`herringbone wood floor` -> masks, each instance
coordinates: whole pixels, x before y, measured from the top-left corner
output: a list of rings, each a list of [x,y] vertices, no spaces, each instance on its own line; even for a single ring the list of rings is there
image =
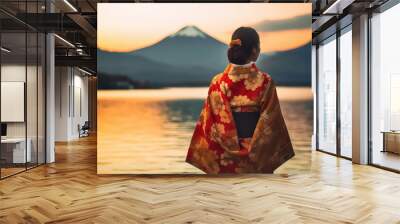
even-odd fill
[[[352,165],[351,162],[318,152],[298,151],[296,157],[272,175],[209,176],[197,175],[119,176],[96,176],[96,139],[92,137],[79,141],[57,145],[57,163],[40,167],[10,178],[0,181],[0,223],[183,223],[386,223],[400,223],[400,175],[367,166]]]

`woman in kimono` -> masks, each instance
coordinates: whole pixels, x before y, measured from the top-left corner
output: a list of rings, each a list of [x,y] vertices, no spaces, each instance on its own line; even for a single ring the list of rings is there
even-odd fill
[[[271,173],[278,167],[292,157],[294,153],[287,129],[281,112],[274,82],[269,75],[259,70],[255,64],[260,52],[260,42],[258,34],[252,27],[240,27],[233,33],[227,54],[229,63],[224,71],[213,78],[210,85],[207,97],[194,131],[187,155],[186,161],[209,174],[230,173]]]

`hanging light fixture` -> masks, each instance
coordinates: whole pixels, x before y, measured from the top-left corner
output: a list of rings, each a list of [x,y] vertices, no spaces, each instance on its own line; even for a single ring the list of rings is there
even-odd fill
[[[92,76],[93,74],[79,67],[78,66],[78,70],[84,73],[84,74],[88,74],[86,75]]]
[[[75,48],[75,45],[68,41],[62,37],[56,34],[53,35],[63,42],[73,48]]]
[[[68,0],[64,0],[64,3],[70,7],[74,12],[78,12],[78,11]]]
[[[1,47],[1,51],[8,53],[9,53],[11,52],[12,51],[4,47]]]

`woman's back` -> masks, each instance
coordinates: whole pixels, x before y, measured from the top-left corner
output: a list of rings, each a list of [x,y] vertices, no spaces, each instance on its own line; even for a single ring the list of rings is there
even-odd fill
[[[264,91],[267,84],[272,78],[268,75],[258,70],[254,63],[250,63],[245,65],[237,65],[229,64],[224,72],[217,75],[213,78],[211,85],[219,85],[224,95],[226,95],[230,103],[231,110],[237,112],[243,112],[258,111],[260,103],[261,97]],[[214,89],[211,86],[210,90]]]
[[[268,83],[272,79],[268,75],[259,71],[254,62],[244,65],[239,65],[229,64],[226,68],[224,72],[219,74],[214,77],[210,85],[209,94],[211,98],[211,102],[217,102],[212,106],[215,117],[215,121],[219,122],[220,126],[227,130],[236,129],[236,135],[226,135],[225,138],[237,138],[238,145],[243,154],[244,154],[250,150],[250,146],[251,138],[254,132],[258,120],[262,96]],[[228,105],[222,106],[214,105],[221,101],[228,101]]]
[[[258,58],[260,51],[258,34],[254,29],[247,27],[240,27],[233,33],[231,42],[227,54],[230,63],[224,72],[214,77],[210,85],[208,95],[193,134],[187,156],[186,161],[208,173],[270,173],[284,162],[293,156],[294,152],[280,108],[275,86],[271,78],[267,75],[258,70],[254,62]]]

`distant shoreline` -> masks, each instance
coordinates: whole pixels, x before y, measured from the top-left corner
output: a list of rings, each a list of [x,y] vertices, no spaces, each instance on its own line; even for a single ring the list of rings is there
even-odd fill
[[[161,100],[193,99],[199,99],[203,100],[207,97],[208,87],[202,86],[204,87],[170,87],[155,89],[116,89],[98,90],[97,94],[99,101],[109,99],[113,100],[136,99],[145,99],[149,100],[150,99],[158,101]],[[287,101],[308,101],[312,102],[313,95],[310,87],[278,86],[277,88],[278,96],[280,100]]]

